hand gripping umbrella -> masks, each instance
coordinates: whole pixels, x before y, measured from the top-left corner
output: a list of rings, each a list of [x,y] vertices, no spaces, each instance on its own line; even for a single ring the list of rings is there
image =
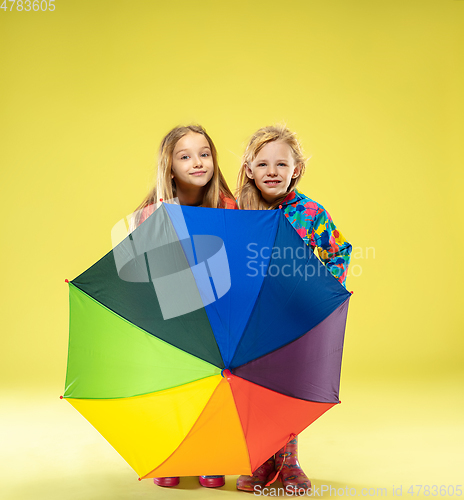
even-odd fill
[[[70,327],[68,361],[64,396],[108,441],[142,478],[168,476],[250,474],[288,441],[291,435],[298,434],[331,407],[337,404],[344,333],[350,294],[326,269],[298,235],[280,211],[237,211],[162,204],[153,214],[109,253],[70,283]]]

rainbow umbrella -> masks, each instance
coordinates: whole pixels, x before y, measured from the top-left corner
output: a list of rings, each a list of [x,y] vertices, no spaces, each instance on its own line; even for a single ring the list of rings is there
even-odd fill
[[[109,253],[70,283],[70,327],[68,361],[64,396],[108,441],[138,474],[139,478],[171,476],[250,474],[288,441],[291,435],[299,433],[339,401],[338,397],[344,332],[350,294],[323,266],[294,230],[281,211],[246,211],[188,207],[163,203],[153,214]]]

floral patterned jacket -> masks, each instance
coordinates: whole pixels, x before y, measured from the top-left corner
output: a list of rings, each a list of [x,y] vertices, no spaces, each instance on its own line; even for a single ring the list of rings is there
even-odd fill
[[[347,242],[341,233],[336,227],[332,219],[323,206],[296,190],[288,194],[279,207],[297,232],[305,242],[310,246],[314,253],[316,247],[317,247],[319,259],[323,262],[329,271],[345,286],[347,274],[352,248],[351,244]]]

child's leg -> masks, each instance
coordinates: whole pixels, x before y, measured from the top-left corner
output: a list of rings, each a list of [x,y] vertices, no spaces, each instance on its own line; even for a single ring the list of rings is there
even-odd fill
[[[249,476],[243,475],[238,478],[236,486],[238,490],[247,491],[254,491],[255,486],[259,486],[263,487],[267,482],[269,477],[275,474],[275,468],[274,455],[262,465],[254,472],[253,476]]]
[[[296,436],[283,448],[277,452],[275,460],[275,467],[277,471],[281,467],[280,477],[284,487],[288,487],[294,489],[300,489],[311,490],[311,483],[309,479],[302,470],[298,461],[298,439]],[[285,461],[282,467],[282,465],[285,457]]]

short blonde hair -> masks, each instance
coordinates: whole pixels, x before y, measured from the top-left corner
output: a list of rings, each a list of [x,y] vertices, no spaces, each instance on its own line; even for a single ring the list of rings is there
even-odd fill
[[[295,189],[305,171],[307,161],[305,157],[300,143],[295,133],[290,131],[284,124],[278,124],[276,125],[263,127],[256,131],[250,139],[242,157],[242,163],[237,182],[237,191],[236,195],[239,208],[244,209],[272,209],[277,207],[289,193]],[[272,204],[267,203],[262,196],[253,179],[249,178],[246,173],[246,169],[256,157],[265,145],[275,141],[281,141],[287,144],[291,149],[295,164],[300,166],[300,172],[298,176],[292,179],[286,193]]]

